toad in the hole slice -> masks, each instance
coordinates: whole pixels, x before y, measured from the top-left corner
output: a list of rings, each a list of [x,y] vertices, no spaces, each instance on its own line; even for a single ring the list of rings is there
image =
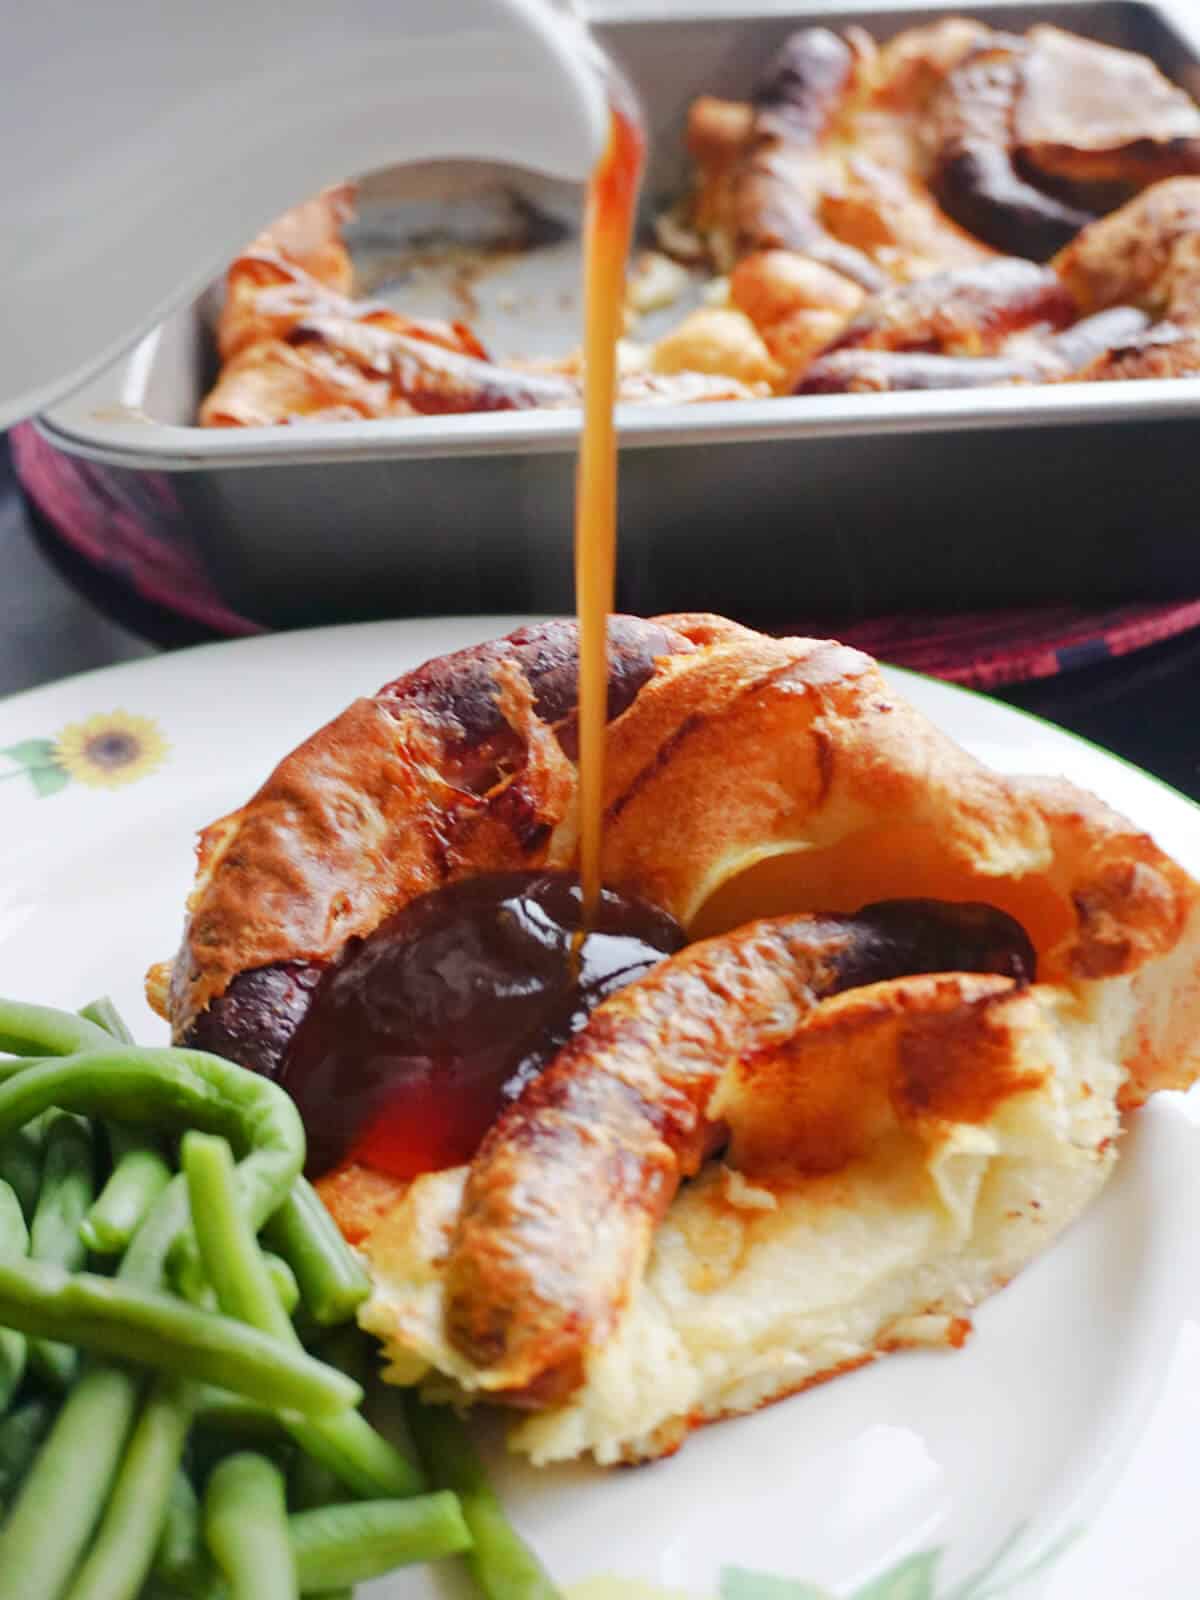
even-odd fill
[[[1200,1069],[1200,891],[1143,832],[1065,781],[1001,778],[967,755],[890,688],[869,658],[829,641],[769,638],[714,617],[614,622],[606,781],[605,883],[676,917],[694,942],[606,1000],[494,1125],[471,1163],[402,1182],[348,1168],[322,1186],[349,1235],[361,1242],[375,1285],[362,1321],[385,1342],[391,1376],[460,1403],[492,1398],[527,1411],[512,1442],[541,1462],[589,1453],[602,1461],[645,1459],[674,1449],[698,1423],[753,1408],[906,1343],[961,1344],[972,1307],[1049,1244],[1098,1192],[1116,1159],[1122,1117],[1156,1089],[1188,1085]],[[574,626],[553,622],[433,663],[355,705],[283,761],[247,805],[206,832],[183,945],[163,997],[177,1034],[275,1071],[324,971],[396,910],[443,884],[486,872],[571,867],[578,842]],[[878,915],[901,920],[884,961],[840,963],[831,952],[861,946]],[[923,919],[952,932],[933,948],[916,937]]]

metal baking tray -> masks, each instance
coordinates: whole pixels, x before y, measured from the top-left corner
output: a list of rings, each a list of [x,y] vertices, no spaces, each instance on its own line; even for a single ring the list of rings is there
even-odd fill
[[[1200,378],[985,391],[770,399],[689,407],[621,407],[621,605],[631,609],[712,608],[765,621],[1070,600],[1161,599],[1200,591],[1200,543],[1193,524],[1200,497]],[[153,332],[129,357],[39,421],[45,437],[61,450],[120,468],[167,474],[223,597],[244,614],[271,625],[439,611],[562,610],[571,606],[571,529],[578,412],[534,412],[208,431],[191,424],[212,371],[212,290]],[[368,182],[351,244],[363,275],[406,307],[463,314],[462,297],[496,352],[551,353],[578,340],[578,194],[510,170],[458,166],[400,170]],[[773,51],[796,26],[861,24],[881,38],[940,15],[965,14],[1018,30],[1041,20],[1144,53],[1200,99],[1200,22],[1191,0],[1056,0],[1056,4],[923,7],[901,0],[868,10],[777,8],[671,17],[624,13],[597,30],[637,85],[650,123],[652,157],[645,189],[645,217],[679,192],[687,173],[681,133],[689,101],[702,92],[744,97]],[[484,273],[455,268],[455,241],[509,240],[515,220],[528,228],[527,250],[497,252]]]

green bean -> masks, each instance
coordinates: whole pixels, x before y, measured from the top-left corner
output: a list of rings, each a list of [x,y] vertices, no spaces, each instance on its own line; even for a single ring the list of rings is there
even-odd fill
[[[33,1064],[0,1086],[0,1136],[54,1105],[137,1124],[150,1121],[197,1126],[228,1134],[247,1153],[238,1165],[238,1186],[255,1229],[283,1202],[304,1161],[304,1136],[298,1113],[286,1094],[271,1083],[224,1060],[195,1051],[125,1049],[98,1048],[84,1054]],[[169,1213],[176,1230],[162,1240],[162,1215],[156,1219],[152,1237],[170,1252],[187,1249],[187,1205],[171,1199]],[[173,1193],[170,1184],[161,1199]]]
[[[240,1192],[257,1225],[283,1201],[303,1162],[304,1140],[298,1116],[283,1092],[224,1061],[195,1052],[115,1050],[95,1026],[61,1013],[0,1002],[0,1042],[24,1052],[86,1050],[84,1055],[26,1064],[0,1086],[0,1137],[57,1105],[130,1123],[198,1124],[228,1131],[246,1153],[238,1168]],[[126,1358],[161,1358],[167,1333],[183,1312],[194,1334],[198,1317],[220,1344],[231,1326],[152,1291],[160,1284],[168,1255],[188,1226],[187,1192],[181,1179],[174,1179],[152,1206],[121,1261],[116,1283],[82,1274],[74,1279],[31,1264],[0,1277],[0,1319],[50,1337],[66,1331]],[[0,1600],[40,1600],[27,1585],[21,1545],[35,1546],[47,1527],[66,1529],[49,1593],[57,1593],[91,1532],[137,1403],[139,1388],[133,1373],[101,1366],[86,1375],[67,1398],[46,1447],[31,1470],[0,1541],[0,1556],[15,1550],[19,1560],[0,1559]],[[233,1370],[209,1337],[190,1356],[176,1351],[190,1375],[214,1377],[228,1387]],[[254,1359],[263,1369],[243,1386],[270,1399],[261,1377],[295,1355],[268,1341]],[[72,1439],[90,1474],[82,1488],[66,1469],[71,1454],[55,1442]],[[343,1381],[338,1403],[353,1403],[355,1390]],[[313,1363],[303,1380],[312,1400]]]
[[[359,1385],[365,1392],[369,1389],[373,1375],[371,1354],[372,1344],[356,1325],[351,1324],[339,1328],[319,1339],[312,1349],[324,1361],[341,1371]]]
[[[307,1510],[341,1501],[344,1497],[341,1485],[335,1475],[326,1467],[309,1455],[301,1451],[297,1453],[289,1479],[288,1505],[294,1510]]]
[[[57,1600],[100,1516],[136,1410],[140,1390],[123,1371],[99,1367],[84,1372],[63,1406],[0,1531],[0,1600]]]
[[[23,1568],[3,1559],[10,1551],[19,1564],[27,1550],[35,1548],[46,1527],[62,1529],[62,1546],[57,1565],[33,1568],[46,1596],[56,1596],[77,1562],[98,1519],[140,1399],[141,1383],[135,1374],[122,1368],[98,1365],[86,1371],[63,1404],[46,1445],[32,1467],[0,1538],[0,1600],[27,1600],[24,1588],[17,1588],[14,1574]],[[159,1282],[167,1248],[186,1219],[186,1200],[181,1181],[153,1208],[122,1261],[118,1276],[149,1287]],[[36,1590],[29,1600],[38,1600]]]
[[[0,1142],[0,1178],[9,1184],[16,1193],[27,1221],[32,1218],[41,1186],[42,1164],[42,1144],[39,1130],[32,1126],[27,1126],[14,1131]]]
[[[463,1424],[448,1407],[423,1405],[413,1394],[406,1396],[406,1418],[423,1463],[435,1487],[451,1490],[459,1497],[464,1518],[473,1540],[465,1558],[478,1587],[487,1600],[556,1600],[560,1593],[533,1552],[514,1530],[494,1492]]]
[[[317,1193],[305,1179],[300,1178],[279,1210],[268,1221],[264,1229],[264,1242],[288,1262],[296,1276],[303,1305],[317,1325],[333,1326],[350,1321],[371,1288],[367,1274],[342,1236]]]
[[[32,1065],[0,1086],[0,1137],[52,1106],[137,1124],[151,1122],[204,1127],[227,1135],[247,1153],[238,1165],[238,1186],[255,1228],[283,1202],[304,1161],[304,1136],[298,1113],[289,1098],[273,1084],[222,1059],[194,1051],[105,1048]],[[179,1248],[187,1228],[187,1205],[173,1200],[175,1231],[165,1242],[168,1252]],[[0,1001],[0,1024],[7,1004]],[[161,1216],[154,1237],[161,1231]]]
[[[173,1291],[193,1305],[211,1310],[217,1309],[216,1296],[200,1262],[190,1258],[186,1261],[173,1262],[168,1273],[168,1282]]]
[[[78,1014],[81,1018],[94,1024],[118,1042],[126,1044],[135,1044],[134,1037],[110,997],[103,996],[81,1008]]]
[[[54,1115],[44,1135],[44,1151],[41,1188],[30,1227],[29,1252],[33,1259],[73,1270],[83,1267],[87,1250],[80,1236],[80,1226],[94,1195],[94,1155],[92,1137],[86,1122],[66,1112]],[[30,1361],[41,1376],[63,1390],[73,1381],[78,1363],[77,1351],[69,1344],[36,1339],[30,1342]]]
[[[0,1086],[0,1137],[52,1106],[140,1126],[196,1127],[227,1136],[238,1149],[250,1152],[239,1163],[238,1186],[256,1230],[287,1196],[304,1160],[304,1135],[298,1112],[288,1096],[273,1083],[218,1057],[192,1050],[115,1047],[110,1044],[87,1052],[31,1065]],[[5,1013],[0,1001],[0,1024]]]
[[[69,1337],[82,1348],[217,1385],[276,1407],[318,1417],[334,1416],[359,1402],[361,1391],[346,1376],[309,1356],[297,1345],[290,1348],[230,1318],[192,1308],[169,1294],[85,1272],[72,1275],[58,1268],[34,1262],[12,1265],[0,1262],[0,1324],[39,1337]]]
[[[173,1288],[192,1304],[209,1309],[217,1309],[217,1298],[199,1260],[188,1258],[177,1263],[172,1272]],[[294,1275],[286,1262],[274,1253],[263,1251],[263,1258],[272,1286],[283,1309],[290,1318],[299,1307],[299,1292]]]
[[[204,1499],[204,1526],[208,1546],[230,1585],[232,1600],[295,1600],[299,1593],[295,1562],[290,1544],[283,1476],[265,1457],[247,1452],[230,1455],[216,1467],[210,1477]]]
[[[263,1251],[262,1257],[275,1294],[285,1314],[290,1318],[298,1308],[300,1301],[300,1293],[298,1283],[290,1266],[281,1256],[269,1251]]]
[[[336,1600],[353,1595],[354,1585],[389,1573],[399,1567],[460,1554],[469,1547],[470,1537],[455,1497],[446,1491],[400,1501],[385,1500],[333,1505],[291,1514],[286,1521],[301,1594]],[[196,1591],[199,1600],[230,1600],[229,1591],[218,1581]],[[152,1582],[141,1600],[179,1600],[179,1594]]]
[[[181,1146],[181,1160],[203,1265],[223,1310],[286,1343],[298,1342],[291,1322],[276,1296],[266,1264],[251,1227],[243,1215],[235,1187],[233,1158],[227,1141],[201,1132],[186,1133]]]
[[[116,1123],[109,1123],[106,1128],[113,1171],[83,1224],[80,1233],[88,1249],[100,1254],[118,1254],[124,1249],[149,1208],[169,1180],[170,1171],[157,1142]],[[104,1029],[119,1044],[134,1045],[134,1037],[110,998],[103,997],[80,1009],[80,1016]]]
[[[54,1419],[54,1407],[48,1398],[39,1396],[26,1401],[0,1420],[0,1509],[4,1506],[22,1481]]]
[[[146,1287],[160,1287],[165,1280],[167,1259],[173,1244],[188,1224],[189,1213],[186,1186],[182,1174],[176,1174],[150,1210],[135,1234],[119,1263],[116,1274],[118,1279]]]
[[[0,1180],[0,1257],[11,1259],[20,1258],[28,1252],[30,1235],[24,1212],[14,1188],[4,1180]]]
[[[127,1246],[142,1219],[169,1180],[171,1171],[157,1142],[116,1123],[106,1125],[113,1171],[83,1224],[81,1234],[88,1249],[100,1254],[119,1254]],[[116,1042],[133,1046],[135,1039],[110,998],[103,997],[80,1009],[80,1016],[104,1029]]]
[[[0,1051],[21,1057],[64,1056],[111,1044],[111,1036],[94,1022],[66,1011],[0,998]]]
[[[251,1400],[208,1385],[198,1385],[194,1410],[194,1420],[197,1427],[239,1442],[276,1440],[281,1436],[283,1425],[277,1413]]]
[[[175,1289],[192,1304],[209,1309],[217,1309],[216,1296],[199,1259],[194,1261],[189,1258],[178,1263],[173,1273]],[[286,1315],[290,1318],[299,1306],[299,1289],[291,1269],[283,1258],[264,1250],[263,1260],[274,1291]]]
[[[366,1501],[299,1512],[289,1517],[289,1532],[302,1594],[319,1593],[375,1578],[403,1565],[436,1560],[468,1549],[471,1538],[455,1495],[444,1491],[403,1500]]]
[[[152,1208],[134,1237],[120,1264],[118,1278],[137,1285],[153,1287],[161,1282],[172,1243],[178,1239],[188,1220],[188,1200],[185,1181],[179,1174],[171,1182]],[[206,1586],[200,1575],[196,1581],[196,1594],[204,1600]],[[280,1168],[278,1180],[281,1184],[287,1181],[286,1168]],[[132,1376],[125,1375],[125,1383],[131,1386],[134,1381]],[[179,1600],[178,1591],[172,1593],[170,1600]],[[197,1386],[203,1395],[204,1386]]]
[[[81,1567],[67,1591],[66,1600],[135,1600],[149,1571],[164,1524],[174,1476],[180,1464],[190,1420],[186,1381],[166,1377],[155,1382],[134,1428],[98,1531]]]
[[[14,1190],[8,1183],[0,1180],[0,1260],[24,1258],[29,1248],[29,1234],[24,1213]],[[0,1328],[0,1417],[6,1412],[24,1376],[28,1351],[27,1340],[23,1334],[7,1328]]]
[[[81,1224],[80,1236],[87,1249],[101,1255],[118,1255],[126,1248],[140,1224],[171,1179],[170,1168],[157,1142],[123,1128],[121,1124],[110,1124],[108,1132],[113,1165],[109,1178]]]
[[[210,1575],[210,1560],[203,1542],[200,1503],[187,1471],[178,1466],[173,1476],[163,1525],[152,1568],[154,1578],[175,1595],[190,1595],[202,1589]]]
[[[223,1059],[195,1050],[118,1047],[92,1022],[64,1013],[0,999],[0,1041],[59,1054],[60,1059],[27,1064],[0,1086],[0,1138],[53,1106],[141,1126],[198,1127],[227,1136],[243,1156],[238,1169],[238,1186],[255,1230],[285,1201],[304,1161],[304,1134],[297,1110],[287,1095],[274,1084]],[[171,1240],[173,1251],[182,1242]]]
[[[53,1116],[45,1134],[42,1183],[30,1230],[30,1248],[35,1259],[69,1267],[83,1266],[87,1252],[79,1237],[79,1225],[90,1203],[93,1185],[94,1152],[90,1130],[83,1120],[67,1112]]]
[[[201,1133],[188,1133],[182,1143],[182,1161],[192,1206],[193,1224],[203,1263],[223,1312],[298,1350],[299,1338],[275,1294],[252,1228],[239,1204],[233,1181],[233,1164],[227,1142]],[[421,1485],[420,1475],[401,1453],[373,1429],[359,1413],[348,1412],[336,1418],[285,1422],[295,1441],[331,1469],[355,1494],[400,1496],[417,1492]]]
[[[0,1001],[0,1045],[28,1056],[48,1054],[61,1059],[29,1061],[0,1078],[0,1139],[56,1106],[133,1125],[200,1126],[230,1135],[242,1156],[237,1173],[239,1196],[256,1228],[285,1200],[303,1162],[304,1139],[297,1112],[280,1089],[232,1065],[199,1052],[115,1047],[93,1023],[62,1013]],[[181,1365],[190,1376],[245,1390],[283,1408],[304,1406],[295,1363],[304,1365],[302,1389],[313,1402],[312,1378],[317,1375],[327,1409],[353,1402],[356,1390],[342,1379],[335,1399],[326,1370],[294,1351],[262,1339],[248,1369],[246,1344],[229,1345],[230,1325],[155,1292],[170,1253],[187,1248],[187,1190],[178,1178],[163,1190],[125,1251],[115,1282],[82,1273],[74,1277],[32,1263],[0,1268],[0,1321],[49,1338],[63,1333],[124,1358],[163,1362]],[[61,1577],[72,1569],[100,1509],[62,1469],[48,1476],[42,1458],[56,1465],[55,1440],[75,1436],[107,1441],[107,1449],[85,1451],[96,1484],[107,1485],[138,1398],[137,1380],[125,1370],[102,1367],[88,1372],[64,1405],[45,1450],[30,1472],[2,1538],[19,1542],[33,1503],[40,1526],[84,1529],[73,1541],[64,1537]],[[35,1600],[20,1564],[1,1561],[0,1600]],[[279,1392],[270,1392],[281,1361],[293,1368]],[[14,1566],[22,1573],[20,1590],[4,1592]],[[203,1326],[206,1337],[189,1348],[188,1340]],[[240,1342],[252,1331],[234,1328]]]

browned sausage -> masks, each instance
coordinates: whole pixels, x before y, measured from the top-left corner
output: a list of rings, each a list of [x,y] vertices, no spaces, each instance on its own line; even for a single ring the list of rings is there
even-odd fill
[[[809,28],[790,36],[768,67],[755,94],[753,130],[733,186],[737,255],[775,247],[798,251],[871,290],[881,288],[887,278],[864,253],[829,234],[817,215],[824,177],[821,147],[855,79],[856,55],[850,44],[826,28]]]
[[[448,1336],[510,1403],[540,1406],[559,1401],[582,1383],[587,1352],[605,1339],[643,1268],[654,1230],[680,1185],[722,1143],[723,1131],[705,1113],[726,1065],[791,1037],[814,1005],[832,993],[888,978],[938,971],[992,972],[1025,982],[1034,976],[1034,951],[1020,924],[992,907],[917,900],[881,903],[852,916],[796,916],[758,921],[721,937],[695,944],[597,1008],[587,1025],[490,1131],[471,1168],[446,1272]]]
[[[1149,317],[1134,307],[1118,307],[1085,320],[1035,345],[1027,345],[1019,352],[987,357],[972,357],[872,349],[843,349],[816,359],[803,373],[793,392],[798,394],[885,393],[906,391],[968,388],[1126,375],[1121,363],[1135,350],[1141,356],[1147,349]],[[1153,353],[1160,362],[1165,359],[1160,345],[1170,343],[1176,361],[1190,360],[1195,371],[1195,350],[1180,348],[1182,336],[1175,340],[1160,340]]]
[[[1040,261],[1048,259],[1092,219],[1092,214],[1062,202],[1023,179],[1014,165],[1013,109],[1022,83],[1022,70],[1027,50],[1023,42],[1015,40],[977,54],[949,75],[933,107],[938,151],[933,180],[934,192],[948,215],[995,248]]]
[[[999,354],[1005,341],[1016,332],[1037,327],[1062,328],[1078,314],[1072,298],[1053,270],[1020,259],[1006,257],[929,275],[907,284],[894,286],[869,299],[828,350],[861,349],[925,352],[967,356]]]

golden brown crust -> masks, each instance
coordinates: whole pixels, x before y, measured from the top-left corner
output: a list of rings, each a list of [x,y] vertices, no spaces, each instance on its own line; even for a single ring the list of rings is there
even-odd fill
[[[1176,322],[1194,327],[1200,319],[1200,177],[1181,177],[1157,184],[1115,212],[1089,225],[1055,259],[1052,265],[1084,314],[1119,304],[1132,304]]]
[[[1028,30],[1029,49],[1013,111],[1013,136],[1022,156],[1041,173],[1054,177],[1093,182],[1114,180],[1141,185],[1200,169],[1200,110],[1184,90],[1167,80],[1148,57],[1110,47],[1043,23]]]
[[[718,1105],[734,1126],[729,1162],[751,1182],[761,1181],[777,1191],[812,1174],[839,1171],[868,1151],[882,1116],[893,1115],[902,1123],[926,1120],[968,1124],[985,1122],[1001,1102],[1043,1082],[1012,1053],[1009,1031],[1013,982],[1003,977],[954,972],[909,977],[848,990],[819,1004],[788,1040],[737,1058]]]
[[[1150,328],[1136,332],[1097,354],[1065,381],[1082,382],[1102,382],[1176,378],[1200,374],[1200,330],[1182,328],[1170,323],[1160,323]]]
[[[317,1180],[314,1186],[345,1239],[354,1246],[362,1243],[394,1206],[407,1187],[407,1182],[351,1161]]]
[[[206,426],[264,426],[297,422],[565,408],[581,404],[581,381],[574,371],[503,366],[487,360],[463,324],[422,323],[368,306],[338,305],[301,287],[284,302],[276,300],[270,313],[282,333],[245,346],[227,362],[200,410],[200,422]],[[711,373],[694,363],[686,371],[632,372],[620,378],[618,397],[622,402],[684,404],[746,398],[766,388],[754,370],[746,371],[747,383],[727,363]]]
[[[496,409],[501,405],[562,403],[574,397],[570,385],[527,380],[489,366],[486,351],[465,323],[410,318],[379,302],[352,300],[353,267],[342,237],[342,226],[351,213],[349,189],[330,190],[283,215],[229,266],[217,340],[222,369],[198,414],[203,426],[254,426],[301,420],[329,420],[407,415],[423,410]]]
[[[218,352],[223,363],[247,347],[283,332],[323,289],[334,298],[350,294],[353,278],[352,265],[342,237],[342,225],[353,213],[353,192],[347,185],[324,192],[289,211],[255,239],[229,269],[226,281],[226,295],[218,322]]]
[[[284,758],[246,806],[206,828],[199,839],[197,876],[183,945],[174,967],[169,1010],[177,1036],[240,974],[281,962],[328,962],[353,935],[366,934],[407,901],[457,876],[516,867],[568,864],[574,849],[575,767],[567,752],[573,741],[576,665],[574,624],[549,623],[435,662],[353,705]],[[612,631],[612,712],[622,710],[654,668],[656,656],[692,648],[682,633],[633,619],[615,619]]]

